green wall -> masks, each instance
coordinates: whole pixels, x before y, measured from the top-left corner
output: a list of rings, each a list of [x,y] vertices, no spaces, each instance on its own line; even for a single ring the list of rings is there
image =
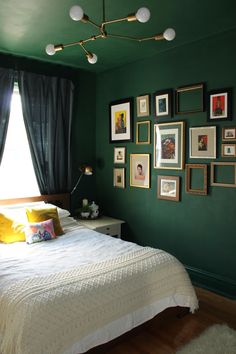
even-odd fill
[[[32,72],[44,75],[55,76],[66,78],[70,80],[74,83],[75,90],[74,101],[74,110],[72,124],[71,147],[72,179],[72,185],[75,184],[78,177],[80,175],[79,166],[85,163],[94,166],[95,162],[95,110],[96,108],[94,103],[96,98],[96,78],[95,74],[82,70],[77,70],[70,67],[59,65],[55,65],[12,55],[0,54],[0,66],[5,67]],[[93,176],[89,178],[83,178],[78,188],[71,199],[71,206],[72,212],[81,203],[81,199],[86,196],[91,200],[95,198],[95,178]]]
[[[151,114],[149,118],[152,122],[151,137],[153,142],[153,125],[154,121],[153,93],[159,90],[177,87],[195,83],[205,82],[208,90],[233,87],[233,121],[216,122],[217,130],[217,161],[224,161],[220,156],[221,134],[221,126],[236,125],[235,109],[236,95],[236,78],[235,73],[236,53],[235,30],[161,53],[154,57],[99,74],[97,80],[96,147],[97,166],[96,175],[96,185],[97,199],[104,214],[120,218],[127,221],[123,231],[124,238],[138,243],[164,249],[175,255],[179,260],[185,264],[193,280],[197,284],[235,298],[236,290],[236,188],[210,187],[208,180],[209,192],[207,196],[190,195],[185,193],[185,171],[154,169],[152,164],[153,158],[153,145],[137,145],[133,142],[109,144],[109,103],[116,100],[129,97],[136,97],[142,94],[152,93]],[[129,153],[151,153],[151,189],[129,187]],[[181,177],[181,202],[176,202],[157,199],[157,175],[176,175]],[[126,179],[126,189],[113,188],[113,152],[114,146],[127,146]],[[211,160],[189,159],[188,146],[188,127],[213,125],[207,121],[207,112],[181,115],[172,118],[161,118],[159,122],[177,121],[182,120],[186,122],[186,163],[206,163],[210,165]],[[136,107],[134,103],[134,135],[135,137]]]

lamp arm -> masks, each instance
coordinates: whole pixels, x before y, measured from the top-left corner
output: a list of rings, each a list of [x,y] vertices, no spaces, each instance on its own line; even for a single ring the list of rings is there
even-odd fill
[[[75,191],[77,188],[77,187],[79,184],[82,178],[83,174],[82,172],[78,179],[75,185],[70,194],[72,195]]]

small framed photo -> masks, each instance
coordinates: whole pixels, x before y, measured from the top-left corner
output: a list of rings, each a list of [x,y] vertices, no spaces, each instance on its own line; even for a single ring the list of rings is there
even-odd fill
[[[125,164],[126,158],[126,147],[114,147],[114,163],[117,164]]]
[[[207,158],[215,159],[216,157],[216,127],[214,126],[206,126],[204,127],[193,127],[189,129],[190,138],[189,151],[190,158],[204,158],[209,159]]]
[[[131,97],[126,99],[117,101],[110,103],[110,143],[116,142],[127,141],[132,141],[132,101]]]
[[[113,183],[114,187],[123,188],[125,188],[125,168],[114,168],[113,173]]]
[[[173,112],[172,111],[172,101],[173,93],[171,89],[167,89],[167,90],[158,91],[154,94],[155,104],[155,114],[157,118],[165,117],[167,116],[172,117]]]
[[[154,125],[154,168],[167,169],[177,169],[182,170],[184,167],[184,144],[185,140],[184,136],[185,122],[174,122],[172,123],[163,123]]]
[[[221,149],[221,153],[222,157],[236,157],[236,144],[222,144],[221,147],[222,147]]]
[[[207,165],[205,164],[186,164],[186,193],[201,195],[207,195]]]
[[[140,121],[136,123],[136,144],[150,144],[150,121]]]
[[[178,176],[163,176],[159,175],[158,178],[158,182],[157,195],[158,199],[162,199],[175,201],[179,201],[179,194],[180,196],[179,189],[179,180],[180,180]]]
[[[144,95],[136,98],[137,108],[137,117],[143,117],[148,116],[150,115],[149,102],[149,95]]]
[[[135,187],[146,188],[150,188],[150,155],[148,154],[130,154],[130,186]]]
[[[222,130],[222,141],[232,141],[236,140],[236,127],[223,127]]]
[[[176,114],[189,114],[194,113],[201,112],[205,111],[205,84],[203,83],[197,83],[199,84],[194,84],[177,88],[175,92],[175,106],[176,104],[175,110]]]
[[[211,121],[216,120],[214,121],[223,120],[231,120],[232,106],[232,89],[229,88],[227,89],[214,90],[209,92],[208,103],[208,120]]]

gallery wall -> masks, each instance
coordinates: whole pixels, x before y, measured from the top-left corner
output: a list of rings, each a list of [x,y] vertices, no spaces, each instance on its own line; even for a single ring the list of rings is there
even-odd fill
[[[236,242],[236,188],[210,186],[209,176],[210,170],[210,161],[236,161],[236,159],[221,157],[221,127],[236,126],[236,84],[235,69],[236,55],[235,30],[225,33],[177,48],[163,52],[151,58],[99,74],[97,78],[96,101],[96,184],[97,200],[103,213],[115,217],[125,220],[126,224],[123,229],[123,238],[145,245],[161,248],[175,255],[187,268],[193,280],[197,284],[234,298],[236,293],[236,260],[235,256]],[[156,91],[193,84],[200,82],[206,83],[207,91],[231,87],[233,91],[233,108],[232,121],[207,122],[207,112],[176,115],[155,120],[153,98]],[[204,196],[185,193],[185,170],[166,170],[153,168],[153,123],[177,122],[184,121],[186,125],[186,163],[203,163],[208,165],[208,194]],[[133,126],[134,142],[110,143],[109,104],[114,101],[132,97],[134,104]],[[189,128],[197,126],[211,126],[217,126],[217,159],[189,159]],[[135,134],[136,122],[143,118],[137,118],[136,105],[136,97],[145,94],[151,94],[151,115],[144,118],[151,121],[151,145],[135,145]],[[150,153],[151,166],[150,173],[150,189],[130,187],[130,157],[131,153]],[[157,198],[157,175],[180,176],[180,202],[161,200]],[[126,188],[114,188],[113,183],[113,168],[119,166],[114,164],[114,146],[125,146],[127,155],[126,162],[124,166],[126,171]]]

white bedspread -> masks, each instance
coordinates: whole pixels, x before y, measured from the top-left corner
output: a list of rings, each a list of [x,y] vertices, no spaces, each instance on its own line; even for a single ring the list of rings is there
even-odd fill
[[[2,350],[2,354],[40,354],[81,353],[93,346],[115,337],[114,331],[110,337],[104,334],[111,322],[111,328],[118,328],[117,336],[122,333],[122,319],[131,319],[132,314],[136,316],[133,325],[123,326],[128,329],[152,317],[162,309],[168,306],[178,305],[190,307],[192,312],[198,306],[195,294],[184,267],[172,256],[163,251],[146,248],[80,227],[79,230],[75,230],[54,240],[30,245],[23,243],[17,243],[10,245],[0,245],[0,331]],[[101,327],[103,335],[99,335]],[[96,334],[94,341],[92,333]]]

